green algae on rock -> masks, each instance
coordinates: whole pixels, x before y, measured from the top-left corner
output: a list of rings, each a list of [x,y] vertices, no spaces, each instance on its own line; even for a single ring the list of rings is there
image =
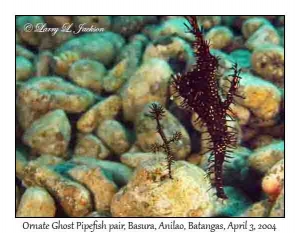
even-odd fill
[[[56,208],[55,203],[53,199],[47,191],[46,189],[39,187],[29,187],[22,196],[16,215],[18,217],[54,217],[56,212]]]
[[[113,198],[111,206],[112,217],[208,217],[213,215],[214,207],[214,202],[212,196],[212,192],[208,192],[210,185],[207,179],[205,179],[205,172],[197,166],[188,163],[184,161],[177,161],[173,164],[172,168],[173,179],[168,179],[168,172],[166,168],[167,164],[164,159],[148,160],[140,164],[136,169],[133,176],[127,185],[120,190]]]
[[[55,110],[48,113],[42,117],[35,121],[33,123],[25,132],[23,136],[23,140],[25,144],[36,150],[40,153],[43,154],[43,153],[56,155],[59,156],[64,156],[67,150],[70,139],[71,133],[71,127],[68,118],[63,110]]]

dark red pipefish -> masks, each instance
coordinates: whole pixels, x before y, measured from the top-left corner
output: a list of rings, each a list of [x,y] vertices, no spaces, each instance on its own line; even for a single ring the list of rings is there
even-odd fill
[[[214,184],[216,188],[216,193],[217,197],[224,199],[228,198],[225,193],[223,187],[223,163],[226,162],[226,158],[230,158],[229,154],[236,146],[237,141],[236,136],[236,132],[229,129],[231,127],[227,125],[227,111],[230,111],[229,105],[233,102],[233,97],[238,96],[236,93],[240,79],[239,75],[240,71],[235,63],[232,69],[233,71],[232,78],[229,89],[223,99],[219,94],[219,90],[216,76],[219,64],[219,58],[212,55],[209,49],[209,43],[204,38],[203,30],[198,27],[196,16],[185,16],[190,25],[185,24],[189,32],[195,36],[195,40],[192,45],[196,59],[196,61],[191,70],[184,74],[177,74],[173,76],[172,85],[175,91],[174,97],[180,97],[183,99],[181,106],[185,109],[197,113],[199,118],[197,120],[201,119],[201,122],[205,124],[207,128],[207,132],[210,136],[209,140],[213,146],[210,148],[211,154],[208,169],[208,175],[214,172]]]

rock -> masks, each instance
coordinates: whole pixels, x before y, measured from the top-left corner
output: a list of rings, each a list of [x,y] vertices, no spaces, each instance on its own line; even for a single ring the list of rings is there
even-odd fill
[[[68,119],[64,111],[60,110],[57,110],[50,112],[34,122],[31,127],[26,130],[23,136],[23,140],[25,144],[36,150],[40,153],[52,154],[58,156],[64,156],[67,150],[70,139],[71,133],[71,127]]]
[[[260,118],[252,114],[248,122],[248,124],[251,128],[263,131],[261,129],[269,127],[273,127],[278,123],[279,119],[277,116],[276,118],[264,119]]]
[[[134,34],[138,32],[147,24],[151,24],[156,22],[158,17],[154,16],[114,16],[113,19],[112,31],[119,33],[124,36],[129,36]]]
[[[256,149],[249,159],[250,167],[262,174],[264,174],[273,166],[279,161],[284,158],[284,141],[279,141],[263,147]]]
[[[237,49],[230,53],[230,57],[231,56],[233,60],[237,62],[239,68],[245,69],[249,69],[251,66],[251,52],[245,49]]]
[[[228,196],[228,200],[226,200],[225,204],[221,203],[222,202],[217,202],[216,209],[216,216],[219,217],[235,217],[240,215],[241,214],[252,204],[250,200],[242,191],[237,188],[231,187],[232,186],[228,186],[224,187],[225,192]]]
[[[130,146],[129,137],[127,132],[124,126],[119,122],[115,120],[105,120],[105,121],[101,123],[97,129],[96,135],[103,141],[114,154],[119,155],[129,150]]]
[[[271,25],[271,24],[266,18],[260,17],[253,17],[255,18],[250,18],[243,22],[242,29],[243,36],[247,39],[253,34],[261,27],[265,25]]]
[[[18,120],[18,122],[23,131],[24,130],[28,129],[34,121],[38,119],[47,112],[47,109],[43,110],[34,110],[29,106],[18,96],[16,100],[16,116]]]
[[[144,51],[144,47],[148,40],[144,35],[138,34],[131,38],[129,43],[123,47],[116,59],[117,63],[114,66],[102,80],[104,90],[109,93],[115,93],[120,90],[123,85],[134,73],[140,64],[140,61]]]
[[[271,25],[266,25],[262,26],[249,37],[245,44],[246,46],[249,50],[253,50],[260,46],[269,44],[273,44],[278,45],[280,42],[280,38],[278,33],[275,28]]]
[[[35,58],[35,54],[31,52],[31,51],[24,47],[18,44],[16,44],[16,56],[19,56],[24,57],[31,61]]]
[[[138,146],[139,145],[143,151],[147,152],[151,151],[151,145],[156,143],[161,144],[163,143],[161,136],[157,131],[157,124],[155,120],[148,116],[150,110],[151,102],[145,106],[143,111],[137,116],[135,123],[135,128]],[[165,110],[165,116],[160,120],[160,124],[162,125],[164,133],[168,139],[172,137],[175,132],[180,132],[182,136],[180,140],[170,144],[171,149],[174,153],[175,158],[179,159],[183,159],[187,157],[191,151],[191,143],[190,138],[186,130],[180,122],[167,110]]]
[[[171,18],[163,22],[162,24],[153,26],[155,25],[146,26],[143,31],[146,35],[150,37],[152,41],[167,37],[177,36],[185,40],[190,41],[194,41],[194,37],[191,33],[187,33],[186,31],[186,27],[184,24],[186,23],[186,19],[182,17],[177,17],[175,18]]]
[[[111,217],[111,214],[109,212],[99,211],[94,211],[90,213],[85,217],[92,218],[97,218],[102,217],[100,218],[105,217]]]
[[[15,194],[16,198],[15,196],[16,202],[16,210],[17,210],[19,205],[21,196],[20,191],[18,186],[16,184]]]
[[[271,202],[268,200],[263,200],[258,202],[257,202],[251,205],[240,217],[269,217],[269,215],[271,207]]]
[[[68,216],[73,217],[80,217],[84,216],[90,212],[92,208],[92,203],[89,191],[83,186],[76,182],[70,180],[64,177],[58,173],[46,166],[41,166],[31,165],[26,167],[26,175],[23,181],[26,186],[39,186],[45,188],[55,199],[57,203],[61,206],[63,210]]]
[[[68,51],[68,50],[61,52],[53,57],[53,62],[52,64],[55,74],[65,77],[67,76],[69,71],[72,64],[77,61],[80,60],[80,52],[76,51]]]
[[[221,20],[221,16],[197,16],[197,20],[198,24],[203,26],[205,30],[206,29],[209,29],[215,26],[220,24],[222,19]]]
[[[108,32],[99,32],[97,33],[91,33],[85,34],[75,37],[72,39],[67,41],[55,50],[55,54],[59,56],[61,54],[67,51],[70,52],[74,52],[78,54],[79,58],[84,58],[88,59],[95,60],[102,63],[106,66],[112,63],[118,51],[118,47],[123,44],[124,44],[124,40],[121,36],[114,33]]]
[[[185,72],[191,69],[195,61],[192,48],[187,42],[182,39],[178,37],[172,37],[170,38],[162,38],[149,44],[148,45],[145,50],[143,58],[144,63],[156,58],[164,60],[169,63],[175,73],[178,72]]]
[[[33,66],[31,62],[26,58],[21,56],[17,56],[16,59],[16,80],[19,81],[23,81],[29,78],[31,75],[33,71]]]
[[[129,68],[129,60],[127,59],[125,59],[115,65],[108,73],[103,79],[102,84],[103,82],[103,87],[105,91],[105,92],[112,93],[116,93],[123,85],[130,76],[129,73],[130,72],[127,68]]]
[[[251,115],[250,111],[246,108],[240,105],[232,103],[229,107],[230,107],[232,111],[229,111],[227,112],[228,114],[229,115],[237,121],[240,126],[247,125],[249,123],[250,115]]]
[[[72,19],[71,16],[44,16],[44,19],[46,23],[54,27],[63,27],[64,25],[66,26],[71,24],[72,23]]]
[[[264,120],[269,120],[274,118],[279,114],[280,106],[282,95],[280,91],[276,86],[269,82],[261,79],[255,76],[248,73],[242,73],[241,76],[240,85],[238,89],[238,95],[245,97],[244,99],[237,97],[235,99],[237,103],[249,109],[255,116]],[[223,89],[227,92],[227,90],[224,86],[229,82],[222,78],[220,84]],[[231,79],[230,74],[228,79]]]
[[[55,216],[56,208],[55,203],[53,199],[45,189],[40,187],[31,187],[27,188],[21,199],[20,204],[18,210],[16,214],[17,217],[53,217]]]
[[[132,169],[131,169],[127,166],[121,163],[110,161],[106,161],[100,160],[93,158],[87,157],[77,156],[70,160],[74,163],[84,165],[94,166],[98,166],[102,169],[109,174],[113,175],[112,176],[113,181],[120,187],[128,183],[128,182],[132,175]]]
[[[85,133],[89,133],[96,129],[99,123],[101,123],[105,121],[106,120],[113,119],[117,116],[120,111],[122,107],[122,100],[119,96],[115,95],[112,95],[105,99],[104,99],[90,108],[90,109],[81,116],[77,122],[77,129],[82,132]]]
[[[126,121],[134,121],[135,117],[144,107],[148,103],[155,101],[159,102],[161,105],[165,106],[167,99],[168,84],[172,71],[168,63],[163,60],[159,59],[154,59],[142,64],[138,70],[134,74],[123,87],[121,92],[123,111],[124,117]]]
[[[91,28],[98,29],[103,28],[104,31],[109,31],[111,26],[111,16],[73,16],[74,21],[75,25],[79,31],[83,32],[84,30],[80,29],[83,28]]]
[[[265,46],[260,46],[258,47],[253,51],[251,60],[254,71],[265,79],[272,82],[283,88],[284,84],[284,51],[283,47],[275,45],[263,45]]]
[[[201,164],[204,157],[205,156],[202,156],[198,153],[192,153],[187,159],[188,162],[195,165]]]
[[[105,74],[106,74],[106,70],[105,66],[100,63],[99,62],[87,59],[80,59],[72,64],[69,70],[69,78],[80,87],[86,88],[98,93],[101,93],[102,89],[103,89],[102,84],[102,80]]]
[[[133,153],[142,152],[142,150],[136,141],[127,152],[128,153]]]
[[[31,79],[19,88],[18,93],[18,98],[20,98],[21,103],[26,105],[32,109],[32,110],[44,112],[55,109],[61,109],[67,111],[65,112],[78,113],[84,111],[91,105],[95,102],[95,95],[91,92],[87,90],[74,85],[66,81],[59,77],[53,76],[47,76],[45,77],[36,77],[33,79]]]
[[[113,198],[111,206],[112,217],[207,217],[212,216],[214,208],[211,192],[207,192],[209,185],[208,181],[204,178],[205,172],[201,169],[184,161],[176,161],[172,166],[172,172],[174,179],[169,179],[165,161],[154,159],[140,164],[136,169],[133,176],[127,186],[121,189]]]
[[[74,151],[74,154],[80,156],[84,156],[91,157],[99,159],[106,159],[111,153],[99,138],[92,134],[86,134],[84,135],[78,135],[78,137]]]
[[[53,56],[51,52],[46,50],[47,51],[42,51],[37,57],[35,61],[35,72],[34,76],[46,76],[50,75],[50,68],[52,64],[52,62]]]
[[[16,173],[16,177],[20,180],[22,180],[25,174],[24,175],[24,170],[28,163],[28,159],[25,153],[22,151],[18,149],[16,149],[16,167],[15,171]]]
[[[262,190],[268,195],[270,200],[276,200],[284,186],[284,159],[283,159],[279,161],[267,172],[262,181]]]
[[[247,190],[247,186],[250,186],[253,181],[255,176],[251,172],[249,166],[248,160],[250,155],[251,155],[252,151],[245,147],[239,147],[233,151],[229,156],[233,157],[223,164],[223,173],[224,185],[229,186],[235,186],[242,187]],[[201,160],[200,166],[205,170],[207,170],[208,164],[208,160],[210,156],[211,153],[208,153],[204,154]]]
[[[222,49],[228,46],[232,43],[233,39],[233,34],[231,30],[227,27],[223,26],[217,26],[212,28],[211,28],[207,34],[206,35],[206,40],[210,41],[211,47],[211,48],[218,49]]]
[[[141,163],[147,160],[150,160],[157,157],[161,157],[166,158],[166,155],[162,153],[140,152],[129,152],[122,154],[120,158],[121,162],[128,166],[132,168],[135,168],[139,166],[140,164]]]
[[[64,162],[64,160],[62,158],[48,154],[42,154],[42,155],[35,159],[30,161],[29,164],[29,165],[40,166],[47,166],[60,164]]]
[[[284,189],[282,189],[282,190],[276,201],[271,210],[270,213],[269,217],[283,217],[285,216],[284,212],[285,214],[284,201],[285,196],[284,193]]]
[[[250,148],[255,149],[269,145],[273,142],[274,142],[274,138],[272,136],[265,134],[260,134],[262,135],[258,135],[252,139],[249,143]]]
[[[32,46],[39,46],[42,41],[42,40],[46,33],[36,32],[33,30],[37,29],[41,29],[44,22],[43,18],[40,16],[18,16],[16,19],[16,29],[21,39],[26,43]]]
[[[117,191],[117,186],[105,176],[104,172],[98,167],[90,167],[86,165],[79,165],[69,170],[68,173],[71,177],[86,187],[91,191],[96,211],[109,211],[111,202],[113,196]]]

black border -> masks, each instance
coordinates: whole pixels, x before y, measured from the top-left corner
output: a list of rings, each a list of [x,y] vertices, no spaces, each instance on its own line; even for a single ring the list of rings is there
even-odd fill
[[[104,219],[108,218],[117,219],[122,219],[127,220],[125,219],[142,218],[147,218],[152,219],[150,218],[165,219],[202,219],[209,218],[234,219],[250,219],[254,218],[267,219],[286,218],[286,196],[285,181],[284,183],[284,217],[215,217],[217,216],[211,217],[67,217],[69,216],[63,217],[17,217],[16,214],[16,187],[14,192],[15,197],[14,201],[15,205],[15,219],[40,219],[38,218],[45,219],[62,219],[66,218],[77,219]],[[286,179],[286,165],[285,144],[285,138],[286,134],[285,127],[285,121],[284,124],[284,182]],[[262,16],[260,17],[267,16],[284,16],[284,26],[285,24],[286,15],[275,15],[277,14],[272,15],[268,14],[269,15],[216,15],[219,16]],[[92,16],[90,15],[39,15],[42,16]],[[284,46],[283,44],[284,52],[284,58],[286,49],[285,51],[286,36],[285,32],[286,28],[284,28]],[[286,86],[285,71],[285,59],[284,62],[284,91]],[[16,102],[16,91],[17,93],[16,86],[16,68],[15,71],[15,104]],[[15,26],[16,24],[16,16],[37,16],[35,15],[15,15]],[[283,96],[284,101],[283,102],[285,108],[286,102],[285,94],[285,90]],[[101,16],[121,16],[119,15],[98,15]],[[15,43],[14,49],[15,51],[15,57],[16,55],[16,41]],[[201,16],[216,16],[214,15],[198,15]],[[136,15],[121,15],[124,16],[138,16]],[[16,167],[16,153],[15,154],[15,169]],[[15,30],[15,42],[16,40],[17,34]],[[14,138],[15,148],[15,152],[16,150],[16,142]],[[15,110],[15,122],[16,120],[16,108]],[[286,114],[286,112],[284,109],[284,119]],[[153,16],[151,15],[140,15],[143,16]],[[185,16],[183,15],[173,15],[176,16]],[[16,123],[15,125],[15,134],[16,132]],[[166,16],[164,15],[155,15],[158,16]],[[14,177],[16,179],[16,172]],[[15,62],[15,68],[16,66],[16,59]]]

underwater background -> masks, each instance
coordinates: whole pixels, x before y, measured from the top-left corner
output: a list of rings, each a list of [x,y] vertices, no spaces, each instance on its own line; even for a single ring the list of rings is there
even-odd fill
[[[203,125],[199,124],[196,113],[183,109],[170,84],[172,74],[189,72],[196,62],[193,48],[194,36],[186,29],[187,20],[182,16],[16,16],[16,217],[284,217],[284,16],[197,16],[198,24],[203,27],[206,40],[210,42],[210,53],[220,58],[217,79],[220,96],[228,89],[226,80],[232,73],[231,69],[236,62],[241,71],[238,92],[246,98],[236,100],[231,106],[230,116],[235,120],[228,122],[237,134],[238,147],[234,149],[228,162],[224,163],[223,178],[228,201],[220,201],[214,194],[213,177],[206,177],[209,155],[207,151],[210,146]],[[153,103],[159,103],[166,113],[160,121],[164,133],[169,140],[177,131],[182,135],[169,145],[176,159],[172,166],[172,179],[168,179],[167,156],[163,151],[153,151],[153,145],[164,143],[157,129],[157,122],[148,116]]]

